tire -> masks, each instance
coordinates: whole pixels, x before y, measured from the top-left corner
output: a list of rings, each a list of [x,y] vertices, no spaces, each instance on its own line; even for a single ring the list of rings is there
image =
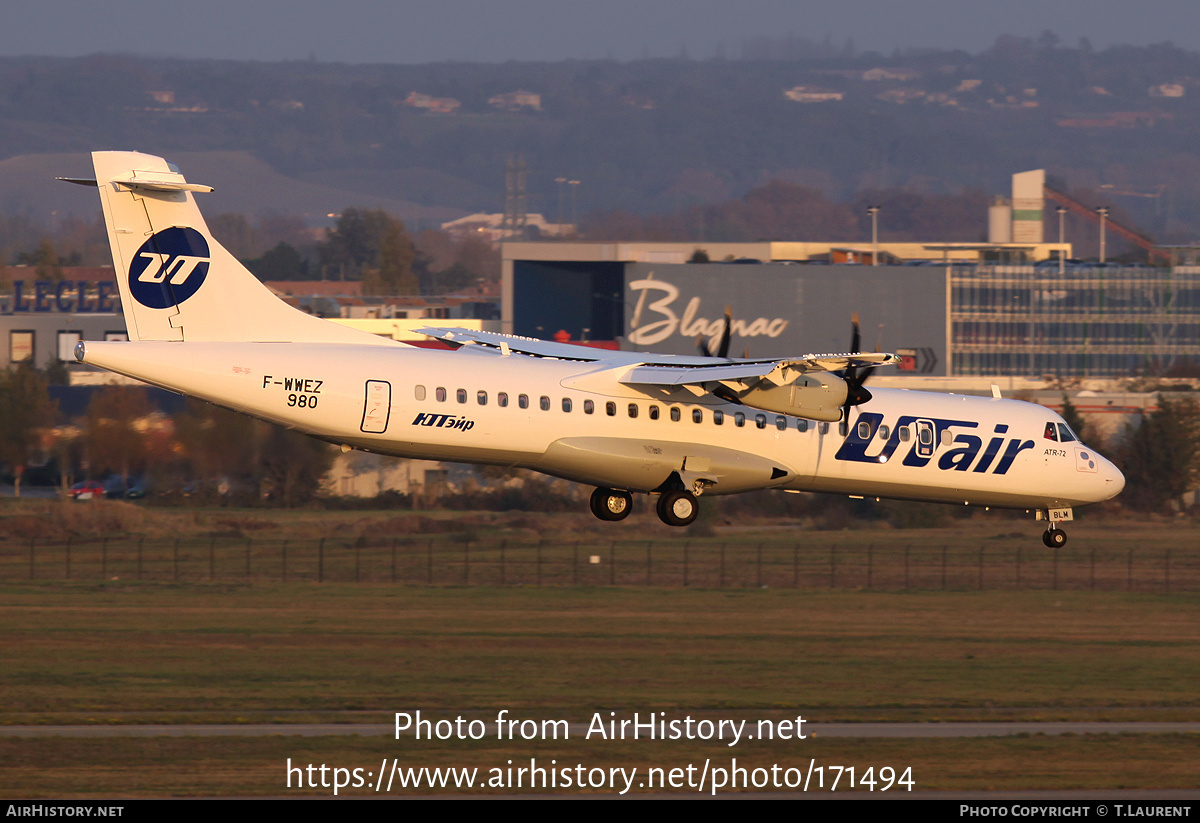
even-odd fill
[[[1049,548],[1061,548],[1067,541],[1067,535],[1062,529],[1051,529],[1043,533],[1043,543]]]
[[[657,504],[657,511],[661,520],[668,525],[679,527],[687,526],[694,522],[699,512],[698,501],[694,495],[686,491],[671,491],[661,494]]]
[[[591,496],[590,505],[592,513],[599,519],[611,522],[623,520],[629,515],[632,509],[632,497],[628,492],[602,488],[596,488]]]

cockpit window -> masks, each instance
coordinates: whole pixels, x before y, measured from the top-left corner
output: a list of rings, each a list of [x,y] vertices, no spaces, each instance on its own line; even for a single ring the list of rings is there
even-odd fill
[[[1048,422],[1045,427],[1044,435],[1044,439],[1055,441],[1059,440],[1056,433],[1056,425],[1052,422]]]
[[[1059,433],[1059,440],[1062,442],[1066,442],[1077,441],[1078,439],[1068,426],[1064,423],[1058,423],[1057,426]]]

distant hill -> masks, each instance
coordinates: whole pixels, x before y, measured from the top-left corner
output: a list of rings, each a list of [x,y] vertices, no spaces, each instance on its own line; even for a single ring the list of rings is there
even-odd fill
[[[77,193],[45,187],[49,176],[88,173],[82,153],[100,147],[143,147],[179,162],[190,176],[218,186],[207,208],[255,213],[270,209],[321,215],[352,205],[384,208],[419,226],[471,211],[501,211],[508,158],[524,158],[527,210],[553,216],[612,210],[679,215],[694,207],[740,196],[774,178],[816,187],[843,204],[865,190],[902,188],[931,196],[970,190],[1003,196],[1014,172],[1043,167],[1069,190],[1084,189],[1126,211],[1160,242],[1193,242],[1200,231],[1200,54],[1166,44],[1094,50],[1084,42],[1070,48],[1048,33],[1036,39],[1004,36],[981,54],[932,49],[894,54],[759,49],[762,59],[520,62],[497,64],[361,65],[173,59],[102,55],[76,59],[0,58],[0,198],[0,212],[86,209]]]

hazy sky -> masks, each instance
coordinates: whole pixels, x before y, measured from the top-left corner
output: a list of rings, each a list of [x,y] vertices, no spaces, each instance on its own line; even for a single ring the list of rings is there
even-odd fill
[[[852,37],[858,51],[918,47],[959,48],[974,52],[987,48],[1000,33],[1034,37],[1048,28],[1071,46],[1086,36],[1097,49],[1115,43],[1142,45],[1170,41],[1184,48],[1200,51],[1200,9],[1195,0],[871,0],[465,0],[71,0],[5,0],[0,10],[0,55],[75,56],[100,52],[190,57],[275,60],[306,59],[313,56],[322,61],[416,63],[450,60],[483,61],[615,58],[620,60],[679,55],[685,47],[690,57],[737,56],[746,38],[796,36],[818,41],[830,36],[839,44]]]

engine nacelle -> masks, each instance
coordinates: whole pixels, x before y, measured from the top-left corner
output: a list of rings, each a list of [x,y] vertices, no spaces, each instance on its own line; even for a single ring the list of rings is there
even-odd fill
[[[732,391],[744,405],[762,410],[820,421],[839,421],[842,416],[842,407],[847,398],[848,390],[846,381],[830,372],[816,372],[800,376],[792,382],[779,386],[765,380],[748,389]]]

